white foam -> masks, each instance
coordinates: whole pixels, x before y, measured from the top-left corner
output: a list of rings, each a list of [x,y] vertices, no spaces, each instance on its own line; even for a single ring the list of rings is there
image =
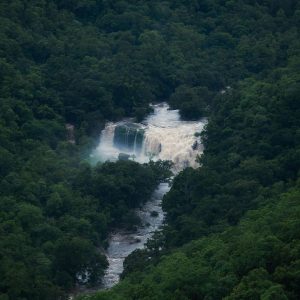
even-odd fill
[[[203,152],[199,138],[195,136],[195,132],[201,132],[206,122],[205,120],[195,121],[184,121],[180,120],[180,116],[178,110],[170,110],[168,104],[165,103],[157,105],[153,105],[154,113],[148,116],[142,124],[134,124],[139,128],[144,130],[144,138],[142,146],[142,150],[138,150],[136,137],[132,149],[127,150],[114,145],[114,138],[115,128],[119,125],[125,124],[123,122],[111,123],[107,123],[101,134],[100,142],[93,154],[94,158],[102,161],[109,160],[117,160],[120,153],[125,153],[129,155],[138,162],[142,163],[147,162],[151,159],[156,160],[171,160],[174,164],[174,170],[179,171],[188,166],[197,167],[196,157]]]

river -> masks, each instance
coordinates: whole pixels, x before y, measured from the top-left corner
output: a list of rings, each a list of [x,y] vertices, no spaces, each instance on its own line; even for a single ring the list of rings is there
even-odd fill
[[[164,218],[164,214],[161,207],[161,201],[165,193],[169,191],[170,187],[168,183],[161,183],[155,191],[150,201],[149,201],[140,209],[136,211],[142,221],[142,224],[136,232],[118,232],[111,235],[109,242],[109,246],[106,253],[109,264],[108,268],[103,279],[103,288],[109,288],[118,283],[119,277],[123,270],[123,262],[126,257],[135,250],[143,248],[145,243],[162,224]],[[154,210],[158,214],[155,216],[150,215]]]
[[[91,154],[92,159],[98,161],[125,159],[131,159],[141,163],[149,162],[149,159],[156,160],[170,160],[174,163],[173,170],[175,174],[187,167],[197,167],[196,157],[202,153],[202,147],[199,134],[203,129],[206,120],[194,121],[181,121],[178,110],[170,110],[166,103],[153,105],[153,113],[148,116],[142,123],[133,123],[130,119],[115,123],[108,123],[101,134],[99,146]],[[163,222],[164,216],[161,206],[162,199],[165,193],[169,192],[170,186],[166,183],[161,183],[154,192],[151,199],[140,209],[136,211],[142,221],[142,225],[138,228],[136,232],[128,232],[122,231],[110,234],[109,245],[106,254],[109,264],[108,268],[103,279],[103,288],[109,288],[118,283],[120,275],[123,270],[123,263],[125,258],[135,250],[143,247],[148,238],[152,236],[153,232],[159,229]],[[156,211],[155,217],[151,212]]]

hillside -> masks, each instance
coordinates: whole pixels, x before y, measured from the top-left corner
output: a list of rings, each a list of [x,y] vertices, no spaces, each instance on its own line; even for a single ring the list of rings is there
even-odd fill
[[[193,1],[71,0],[13,0],[0,3],[0,300],[65,299],[78,283],[90,286],[98,283],[108,263],[100,250],[106,246],[108,233],[116,227],[130,228],[138,222],[132,210],[149,198],[159,181],[169,175],[162,164],[141,165],[133,162],[106,163],[91,167],[87,158],[107,120],[114,121],[130,116],[140,122],[151,110],[148,104],[167,101],[172,108],[179,109],[182,119],[191,120],[207,117],[208,121],[202,140],[205,150],[198,169],[187,168],[174,179],[173,187],[163,200],[163,207],[166,212],[166,223],[162,231],[151,240],[145,250],[135,251],[125,262],[124,280],[113,289],[87,298],[96,299],[299,299],[300,239],[299,233],[300,207],[299,182],[300,148],[299,110],[300,78],[300,7],[297,0],[197,0]],[[74,125],[75,144],[68,142],[68,129]]]

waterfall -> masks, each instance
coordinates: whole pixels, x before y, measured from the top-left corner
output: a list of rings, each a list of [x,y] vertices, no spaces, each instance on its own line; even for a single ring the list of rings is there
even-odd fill
[[[178,110],[170,110],[168,104],[164,103],[162,104],[153,106],[154,112],[145,119],[143,123],[134,123],[130,121],[123,121],[115,123],[107,123],[101,134],[100,143],[92,155],[95,158],[102,161],[109,160],[113,161],[118,159],[121,152],[141,163],[148,162],[150,159],[155,160],[171,160],[174,164],[174,171],[179,171],[188,166],[197,167],[196,157],[202,152],[201,142],[195,133],[201,132],[206,122],[205,120],[195,121],[181,121]]]
[[[206,120],[194,121],[181,121],[178,110],[170,110],[166,103],[153,106],[154,112],[150,115],[141,123],[134,123],[130,120],[123,121],[115,123],[107,123],[104,129],[101,133],[100,142],[98,146],[92,154],[94,160],[99,161],[123,159],[131,158],[141,163],[148,162],[150,159],[155,160],[171,160],[174,164],[173,171],[176,173],[188,166],[197,167],[196,157],[203,151],[199,134],[203,130]],[[164,213],[161,207],[161,202],[164,194],[168,192],[170,188],[169,183],[160,183],[153,195],[151,201],[148,201],[142,208],[137,210],[137,214],[141,217],[142,223],[135,232],[117,232],[112,234],[109,239],[109,246],[106,251],[106,255],[109,262],[109,266],[103,278],[103,284],[102,288],[109,288],[115,285],[119,281],[119,277],[123,270],[123,262],[126,257],[135,250],[143,248],[146,241],[152,236],[154,231],[159,230],[164,218]],[[159,215],[155,218],[150,213],[154,211]]]

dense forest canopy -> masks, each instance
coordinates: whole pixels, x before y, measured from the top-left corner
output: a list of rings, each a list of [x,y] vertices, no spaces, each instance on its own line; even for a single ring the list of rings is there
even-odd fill
[[[147,250],[134,252],[125,262],[124,280],[113,290],[95,295],[96,299],[298,299],[300,294],[299,177],[300,153],[299,105],[300,83],[300,7],[297,0],[197,0],[190,1],[72,0],[11,0],[0,3],[0,300],[31,299],[64,299],[77,283],[93,284],[100,280],[107,263],[99,248],[105,247],[108,232],[116,226],[133,227],[138,221],[131,210],[147,199],[159,181],[169,175],[163,163],[144,165],[123,161],[92,166],[84,160],[105,122],[131,116],[141,121],[150,110],[149,103],[168,101],[171,107],[180,109],[181,117],[190,121],[205,116],[210,119],[202,138],[205,149],[199,170],[187,169],[176,177],[172,188],[162,203],[167,214],[165,228],[148,242]],[[69,122],[75,126],[75,145],[68,142],[66,126]]]

